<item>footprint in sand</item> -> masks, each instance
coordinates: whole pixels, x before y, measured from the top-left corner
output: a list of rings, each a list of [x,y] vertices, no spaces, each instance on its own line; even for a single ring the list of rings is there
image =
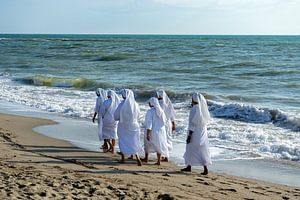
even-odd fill
[[[181,184],[182,186],[189,187],[194,187],[191,185],[185,184]]]
[[[232,185],[229,183],[220,181],[219,183],[227,185]]]
[[[233,188],[222,188],[218,190],[223,191],[237,192],[237,190]]]
[[[269,190],[267,190],[267,192],[277,194],[281,194],[281,192]]]
[[[267,196],[269,196],[265,194],[260,192],[254,191],[250,191],[256,194]]]

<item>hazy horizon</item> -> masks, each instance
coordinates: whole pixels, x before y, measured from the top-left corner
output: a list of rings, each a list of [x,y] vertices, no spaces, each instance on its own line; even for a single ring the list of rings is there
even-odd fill
[[[0,33],[3,34],[132,34],[134,35],[139,34],[148,35],[152,34],[161,35],[300,35],[300,29],[299,22],[300,20],[300,1],[294,0],[208,0],[119,0],[112,1],[100,0],[91,0],[87,1],[79,0],[12,0],[8,1],[4,0],[0,0]]]

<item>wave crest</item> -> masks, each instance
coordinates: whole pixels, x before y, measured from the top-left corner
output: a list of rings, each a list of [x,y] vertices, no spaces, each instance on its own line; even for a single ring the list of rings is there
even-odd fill
[[[94,88],[101,87],[106,88],[110,86],[109,84],[105,83],[99,83],[95,81],[85,78],[70,78],[52,77],[40,75],[36,75],[38,76],[34,76],[18,79],[17,80],[17,81],[21,81],[23,83],[31,85],[39,86],[58,87],[70,88],[85,89],[96,89]]]
[[[237,120],[246,122],[259,123],[272,123],[277,126],[289,129],[296,132],[300,131],[300,119],[295,116],[290,116],[286,113],[278,109],[260,108],[250,105],[246,105],[238,103],[230,103],[226,104],[213,101],[208,101],[209,108],[210,112],[214,117],[221,118],[225,118]]]

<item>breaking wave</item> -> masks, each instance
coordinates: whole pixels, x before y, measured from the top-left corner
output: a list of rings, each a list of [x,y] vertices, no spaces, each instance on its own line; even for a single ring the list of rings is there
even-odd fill
[[[98,87],[101,87],[106,88],[110,87],[110,84],[106,83],[101,83],[85,78],[70,78],[54,77],[39,75],[35,75],[37,76],[33,76],[17,79],[15,80],[21,82],[24,84],[38,86],[60,87],[69,88],[86,89],[90,90],[95,89]]]
[[[220,103],[213,101],[208,101],[209,109],[211,113],[214,117],[232,119],[246,122],[257,123],[272,123],[277,126],[289,129],[296,132],[300,131],[300,119],[295,116],[291,116],[283,111],[278,109],[260,108],[256,107],[252,105],[247,105],[239,103]]]

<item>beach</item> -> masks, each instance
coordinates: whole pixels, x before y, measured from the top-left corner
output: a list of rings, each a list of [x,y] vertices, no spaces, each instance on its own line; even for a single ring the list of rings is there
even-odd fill
[[[195,170],[191,173],[181,173],[178,167],[173,163],[164,163],[160,166],[154,166],[154,159],[140,167],[136,166],[136,162],[128,159],[126,164],[118,164],[119,156],[108,153],[92,152],[76,147],[65,141],[52,138],[34,132],[32,128],[38,126],[56,124],[50,120],[4,114],[0,114],[0,151],[2,151],[0,161],[1,166],[0,193],[0,199],[300,199],[300,188],[227,175],[220,173],[211,173],[207,176],[201,176],[199,170]]]

